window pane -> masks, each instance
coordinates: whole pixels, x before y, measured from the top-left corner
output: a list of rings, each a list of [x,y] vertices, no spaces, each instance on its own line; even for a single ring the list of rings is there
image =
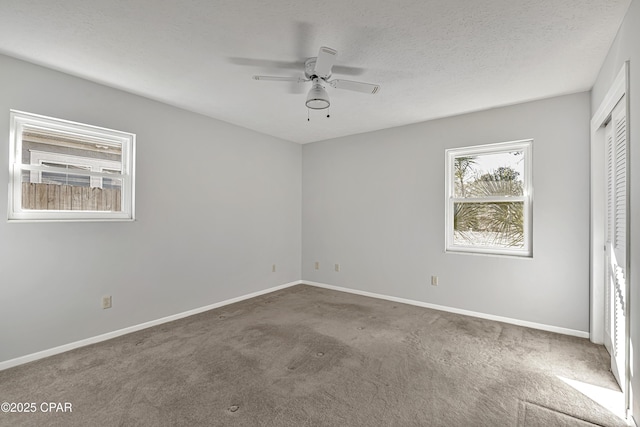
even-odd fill
[[[39,182],[47,184],[73,185],[76,186],[89,187],[91,180],[89,176],[83,175],[72,175],[53,172],[41,172]],[[75,172],[83,170],[90,170],[90,168],[86,167],[77,166],[53,163],[49,162],[42,162],[42,166],[47,166],[71,170]],[[39,172],[35,172],[36,175]]]
[[[33,128],[27,128],[22,134],[22,164],[40,164],[40,159],[44,158],[47,161],[58,158],[68,159],[63,163],[85,166],[91,164],[81,159],[91,159],[94,164],[102,161],[122,163],[122,144],[111,142],[103,142],[98,139],[94,140],[78,135],[50,130],[44,130]]]
[[[111,178],[102,178],[102,188],[105,189],[116,189],[120,190],[122,187],[122,181],[121,179]]]
[[[494,153],[454,157],[454,197],[458,198],[475,197],[508,196],[523,196],[524,156],[524,151],[510,151]]]
[[[68,185],[86,187],[90,186],[90,176],[74,175],[65,174],[46,172],[42,172],[40,182],[46,184],[53,184]]]
[[[518,249],[524,248],[524,202],[506,202],[480,203],[464,202],[462,203],[454,203],[454,232],[453,236],[454,244],[460,246],[491,247]]]
[[[23,210],[91,211],[102,211],[121,212],[122,180],[115,178],[102,178],[110,181],[107,189],[94,186],[90,186],[91,177],[72,173],[67,174],[59,173],[41,172],[42,176],[39,182],[32,179],[32,174],[37,173],[32,171],[20,174],[22,178],[21,189],[21,206]]]

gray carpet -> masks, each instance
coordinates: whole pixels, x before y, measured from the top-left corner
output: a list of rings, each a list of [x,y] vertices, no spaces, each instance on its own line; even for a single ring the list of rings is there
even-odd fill
[[[72,413],[0,413],[0,426],[456,426],[625,426],[621,420],[561,380],[559,376],[611,389],[618,389],[608,369],[608,355],[604,348],[581,339],[501,323],[300,285],[0,372],[0,401],[14,402],[71,402]]]
[[[536,405],[529,402],[522,402],[519,422],[518,426],[527,427],[536,427],[540,426],[557,427],[599,427],[597,425],[558,411]]]

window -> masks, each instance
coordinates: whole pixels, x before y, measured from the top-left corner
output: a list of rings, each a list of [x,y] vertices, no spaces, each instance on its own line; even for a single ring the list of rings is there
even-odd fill
[[[134,216],[134,181],[133,170],[136,135],[12,110],[10,114],[11,129],[10,140],[10,164],[11,172],[9,198],[9,220],[132,220]]]
[[[532,140],[518,141],[446,150],[446,193],[447,197],[446,210],[446,251],[454,251],[522,256],[532,256],[532,177],[531,162]]]

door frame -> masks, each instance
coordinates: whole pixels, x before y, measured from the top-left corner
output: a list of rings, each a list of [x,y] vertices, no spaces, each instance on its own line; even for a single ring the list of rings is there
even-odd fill
[[[605,125],[613,110],[620,100],[625,97],[627,116],[629,112],[629,61],[626,61],[591,120],[590,165],[590,315],[590,340],[597,344],[604,344],[605,316],[605,248],[606,238],[605,221],[606,203],[605,172]],[[625,334],[625,365],[624,369],[623,391],[625,398],[625,409],[629,411],[630,403],[629,389],[630,385],[629,333],[630,323],[628,295],[630,284],[630,268],[629,256],[627,256],[626,265],[627,279],[625,284],[627,298],[625,302],[626,321]],[[629,248],[629,194],[627,190],[627,248]],[[629,144],[629,123],[627,119],[627,144]],[[629,174],[629,156],[627,156],[627,170]],[[626,179],[629,186],[630,179]]]

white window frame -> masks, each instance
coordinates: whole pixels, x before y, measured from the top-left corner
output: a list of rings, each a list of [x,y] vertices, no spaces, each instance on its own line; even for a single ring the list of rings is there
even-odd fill
[[[44,221],[130,221],[135,219],[134,199],[135,134],[14,110],[10,110],[10,148],[9,163],[10,171],[8,217],[9,222]],[[102,171],[82,171],[81,175],[90,176],[92,184],[106,178],[121,180],[121,211],[54,210],[22,209],[22,176],[23,170],[38,175],[43,171],[69,174],[67,169],[43,166],[39,164],[22,164],[22,138],[25,130],[48,131],[104,146],[121,146],[121,162],[116,162],[118,167],[110,168],[105,165],[105,169],[120,169],[120,173],[106,173]],[[46,153],[52,160],[58,156],[71,158],[75,156]],[[83,165],[90,165],[91,159],[77,156]]]
[[[533,256],[532,234],[533,196],[532,161],[532,151],[533,139],[522,140],[489,144],[458,148],[447,149],[445,153],[446,158],[445,177],[445,222],[446,226],[445,247],[445,252],[467,253],[529,257]],[[454,244],[454,204],[460,202],[523,202],[524,225],[524,244],[522,249],[507,248],[496,246],[478,246]],[[463,198],[456,198],[454,192],[455,188],[454,159],[458,157],[487,155],[515,151],[524,151],[523,196],[502,196]]]

